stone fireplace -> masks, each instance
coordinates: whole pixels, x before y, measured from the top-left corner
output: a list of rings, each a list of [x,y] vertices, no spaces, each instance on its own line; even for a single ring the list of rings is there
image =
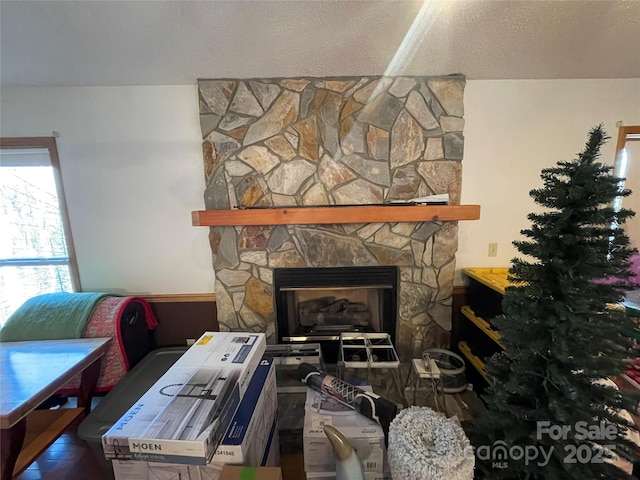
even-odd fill
[[[463,75],[441,77],[368,77],[202,80],[198,82],[206,184],[205,207],[212,210],[282,206],[372,205],[448,192],[451,204],[459,204],[463,150]],[[266,332],[271,342],[277,342],[274,288],[274,269],[287,268],[394,266],[399,270],[396,341],[397,350],[404,359],[419,355],[427,347],[448,345],[447,334],[451,327],[451,306],[457,242],[457,222],[401,222],[356,224],[235,226],[211,227],[209,236],[213,255],[218,316],[221,329]]]

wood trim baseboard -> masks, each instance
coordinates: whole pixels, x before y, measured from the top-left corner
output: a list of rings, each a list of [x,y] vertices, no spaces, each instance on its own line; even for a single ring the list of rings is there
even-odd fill
[[[161,303],[184,302],[216,302],[216,295],[213,293],[201,293],[199,294],[159,294],[137,295],[150,303]]]
[[[189,293],[187,294],[160,294],[138,295],[148,302],[158,321],[158,325],[155,330],[156,347],[180,346],[187,344],[192,340],[199,338],[206,331],[219,331],[219,325],[217,319],[217,310],[216,295],[212,293]]]
[[[464,295],[466,292],[467,287],[464,285],[457,285],[459,286],[454,285],[453,288],[453,295]]]

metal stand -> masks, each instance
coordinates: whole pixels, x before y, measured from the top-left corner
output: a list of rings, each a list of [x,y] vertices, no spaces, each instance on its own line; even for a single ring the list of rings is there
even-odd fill
[[[339,358],[337,366],[339,379],[344,379],[345,368],[366,369],[367,380],[371,381],[371,370],[376,369],[391,369],[393,383],[399,394],[404,408],[408,406],[401,383],[400,372],[400,361],[388,333],[365,333],[341,332],[340,337]]]
[[[405,387],[411,378],[413,393],[413,405],[416,405],[416,391],[420,381],[424,382],[427,387],[427,392],[425,400],[429,398],[432,393],[434,396],[434,409],[447,414],[446,404],[441,381],[442,376],[435,360],[430,359],[428,368],[422,359],[413,359],[405,384]]]

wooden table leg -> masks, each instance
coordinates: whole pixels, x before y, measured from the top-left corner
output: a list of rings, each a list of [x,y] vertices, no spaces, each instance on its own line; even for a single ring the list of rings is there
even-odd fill
[[[89,415],[91,408],[91,403],[98,381],[101,367],[102,357],[100,357],[82,372],[81,381],[78,392],[78,401],[77,403],[78,407],[85,409],[85,415]]]
[[[23,418],[10,428],[0,430],[0,443],[1,469],[0,480],[11,480],[13,476],[13,471],[24,441],[26,430],[26,418]]]

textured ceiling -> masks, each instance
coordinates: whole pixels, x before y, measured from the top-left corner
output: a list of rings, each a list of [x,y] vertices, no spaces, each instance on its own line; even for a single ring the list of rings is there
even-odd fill
[[[1,0],[0,5],[0,78],[3,85],[149,85],[194,84],[197,78],[240,78],[294,76],[330,76],[391,74],[432,75],[463,73],[470,79],[640,78],[640,0],[571,1],[567,0],[354,1],[346,0],[248,1],[234,0],[180,1],[100,1],[13,1]]]

